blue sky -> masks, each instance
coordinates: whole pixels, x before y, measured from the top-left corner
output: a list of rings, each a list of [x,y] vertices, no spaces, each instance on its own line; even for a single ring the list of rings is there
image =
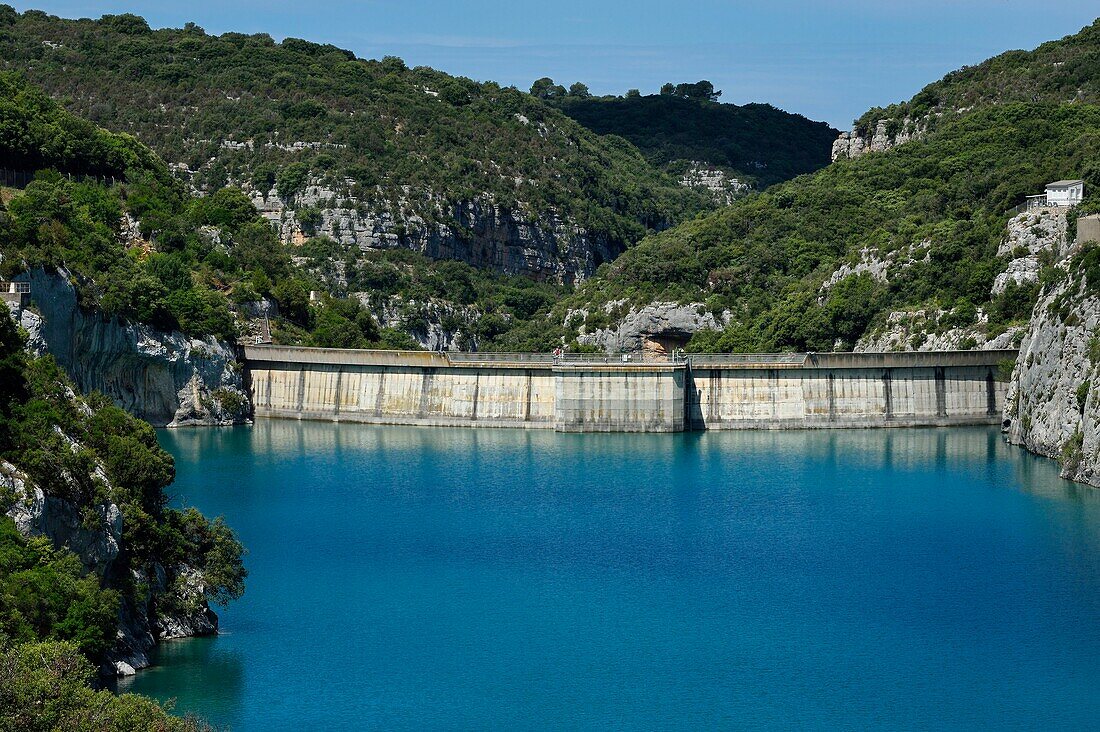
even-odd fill
[[[975,63],[1006,49],[1027,48],[1076,32],[1100,14],[1098,0],[732,0],[475,0],[468,1],[412,0],[191,0],[187,2],[136,0],[41,0],[11,3],[20,10],[35,8],[66,17],[98,17],[105,13],[132,12],[145,16],[154,27],[180,26],[191,20],[211,32],[266,32],[278,39],[295,36],[348,48],[365,58],[399,55],[411,65],[428,65],[451,73],[528,88],[533,79],[549,75],[562,84],[583,80],[596,93],[621,93],[633,86],[652,93],[664,82],[709,79],[724,92],[723,102],[766,102],[844,128],[867,108],[909,98],[925,84],[962,65]]]

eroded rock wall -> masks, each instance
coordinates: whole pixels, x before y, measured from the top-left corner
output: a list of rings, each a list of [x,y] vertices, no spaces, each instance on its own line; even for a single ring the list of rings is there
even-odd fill
[[[721,330],[729,321],[728,313],[717,317],[702,303],[683,304],[668,302],[657,302],[648,304],[640,308],[631,307],[617,319],[613,316],[627,304],[621,301],[613,301],[603,306],[603,312],[617,321],[605,327],[593,328],[583,325],[577,339],[582,345],[594,346],[608,353],[631,352],[642,351],[648,342],[666,341],[685,344],[695,332],[705,330]],[[569,312],[565,319],[567,324],[588,319],[588,310],[578,310]]]
[[[1011,282],[1017,285],[1029,285],[1039,282],[1044,252],[1053,260],[1065,256],[1068,250],[1067,233],[1067,208],[1042,208],[1018,214],[1009,220],[1007,234],[998,250],[998,256],[1011,257],[1007,268],[996,276],[991,295],[1001,294]]]
[[[416,207],[409,201],[372,202],[355,197],[350,182],[340,185],[314,180],[288,202],[273,191],[252,193],[253,203],[278,230],[282,239],[291,245],[305,241],[310,236],[325,236],[362,250],[406,248],[436,259],[455,259],[475,266],[569,285],[589,278],[601,263],[615,259],[622,247],[550,212],[538,216],[521,206],[506,209],[485,197],[453,204],[437,199],[416,202]],[[433,210],[433,222],[412,210]]]
[[[861,134],[857,131],[842,132],[834,143],[831,154],[831,160],[854,159],[870,152],[884,152],[904,143],[923,137],[927,124],[926,120],[914,120],[906,118],[899,122],[889,119],[878,120],[873,130],[865,134]]]
[[[1100,343],[1097,329],[1100,324],[1100,296],[1090,292],[1085,278],[1070,275],[1059,284],[1043,292],[1034,310],[1027,335],[1023,341],[1005,407],[1003,427],[1009,443],[1020,445],[1036,453],[1061,460],[1063,477],[1100,487]]]
[[[36,270],[26,274],[32,291],[30,308],[16,308],[13,314],[30,336],[29,345],[37,354],[51,353],[83,393],[101,391],[128,412],[157,426],[212,425],[231,424],[247,420],[251,411],[241,371],[232,347],[212,337],[198,340],[177,332],[161,332],[147,325],[130,323],[80,308],[75,290],[65,272]]]
[[[108,652],[100,671],[107,676],[126,676],[150,665],[150,655],[158,641],[171,638],[216,634],[219,620],[205,600],[203,575],[184,563],[168,568],[155,564],[152,578],[143,571],[130,571],[129,584],[144,589],[123,599],[115,644]],[[0,461],[0,495],[12,500],[5,510],[23,536],[46,536],[56,547],[65,547],[78,557],[85,570],[101,577],[119,579],[116,562],[124,548],[124,518],[116,503],[108,501],[86,508],[52,493],[63,487],[54,485],[49,492],[37,485],[18,467],[6,461]],[[97,465],[94,472],[109,493],[110,484],[102,467]],[[73,451],[83,448],[77,441],[67,438]]]

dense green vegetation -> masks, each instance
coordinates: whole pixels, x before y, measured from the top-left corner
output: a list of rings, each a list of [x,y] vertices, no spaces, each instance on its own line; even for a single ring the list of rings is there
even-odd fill
[[[241,595],[245,573],[241,561],[241,547],[221,519],[210,523],[194,510],[182,511],[169,508],[165,489],[175,477],[172,457],[159,447],[153,428],[95,395],[85,401],[72,395],[71,386],[51,357],[28,359],[22,355],[22,340],[10,318],[0,318],[0,356],[7,376],[0,391],[0,457],[21,469],[35,486],[86,509],[109,502],[118,505],[123,517],[125,552],[116,560],[131,568],[149,570],[155,562],[171,568],[182,562],[205,573],[211,599],[222,603]],[[21,546],[12,532],[3,531],[5,566],[14,572],[23,569],[45,572],[57,582],[41,581],[41,585],[66,594],[69,599],[88,597],[88,621],[99,623],[111,598],[95,598],[82,587],[68,587],[72,566],[41,551],[42,547],[33,543]],[[39,619],[10,617],[18,638],[29,626],[44,638],[56,630],[61,638],[78,640],[91,656],[103,650],[103,634],[57,614],[58,629],[48,613]],[[149,590],[126,584],[127,580],[119,580],[122,597]],[[65,609],[68,603],[56,598],[44,602],[35,613],[49,607]],[[95,466],[102,466],[107,482],[97,476]],[[118,578],[130,577],[128,572],[117,571]],[[15,497],[1,496],[9,504]],[[79,449],[70,447],[74,439]]]
[[[329,346],[414,347],[408,335],[380,328],[358,302],[326,298],[316,307],[309,307],[309,290],[330,290],[324,279],[299,269],[247,197],[236,188],[223,188],[201,199],[187,195],[155,154],[128,136],[109,133],[72,116],[30,84],[15,75],[0,73],[0,147],[18,151],[23,164],[42,169],[24,190],[8,192],[6,205],[0,204],[0,277],[9,278],[29,268],[64,268],[72,274],[83,306],[167,330],[178,329],[192,336],[212,335],[232,341],[239,335],[239,307],[264,297],[274,300],[285,318],[283,331],[296,341]],[[112,174],[120,177],[115,185],[98,178],[69,178],[56,170],[79,175]],[[122,231],[123,216],[139,223],[140,231]],[[348,335],[348,320],[358,323],[358,335]],[[67,131],[53,138],[53,130]]]
[[[95,676],[94,668],[73,644],[47,641],[0,648],[0,729],[27,732],[101,732],[196,732],[212,728],[193,718],[182,719],[171,716],[166,708],[147,698],[132,694],[116,695],[105,689],[95,690],[92,686]]]
[[[410,69],[399,59],[362,60],[347,51],[294,38],[276,44],[267,34],[211,36],[192,23],[181,29],[153,30],[137,15],[106,16],[99,20],[63,20],[38,11],[17,12],[0,7],[0,58],[5,67],[22,71],[76,113],[110,129],[132,133],[168,160],[195,170],[194,182],[211,193],[230,181],[293,196],[311,176],[319,176],[346,190],[355,200],[421,216],[429,223],[454,224],[448,204],[490,196],[506,210],[522,209],[542,221],[555,211],[622,247],[705,206],[704,199],[649,164],[635,148],[618,138],[601,138],[538,99],[517,89],[455,77],[423,67]],[[223,146],[224,140],[242,144],[235,148]]]
[[[196,511],[169,508],[165,488],[174,480],[173,458],[159,447],[153,429],[97,396],[84,400],[77,397],[51,357],[29,358],[24,354],[22,338],[10,317],[0,317],[0,457],[50,496],[67,501],[82,512],[87,530],[105,530],[100,507],[112,502],[121,510],[123,530],[119,553],[107,575],[90,574],[70,550],[53,546],[47,538],[24,538],[5,514],[20,497],[9,493],[0,498],[0,722],[25,722],[28,729],[105,729],[118,714],[119,729],[183,729],[154,703],[130,697],[112,701],[87,689],[92,667],[115,642],[123,602],[131,607],[151,601],[153,612],[177,612],[179,599],[170,592],[162,595],[133,579],[135,570],[153,578],[161,566],[171,579],[181,564],[202,573],[208,601],[223,604],[242,595],[245,576],[240,543],[221,518],[211,522]]]
[[[0,128],[0,146],[17,150],[20,162],[34,169],[46,169],[24,191],[16,193],[0,213],[0,239],[3,243],[3,275],[7,277],[33,267],[66,267],[76,276],[84,305],[98,306],[106,313],[199,335],[212,334],[231,339],[236,331],[224,292],[249,266],[285,267],[289,259],[279,253],[277,243],[248,200],[229,191],[204,199],[190,199],[153,152],[128,136],[108,133],[64,111],[39,90],[12,74],[0,74],[0,105],[5,123]],[[120,227],[124,213],[141,221],[142,235],[156,244],[156,252],[143,247],[144,241],[128,241],[121,236]],[[198,231],[203,225],[216,225],[237,238],[229,251]],[[96,179],[72,180],[57,173],[57,169],[79,174],[111,173],[126,180],[112,186]]]
[[[918,121],[932,113],[954,116],[964,110],[1005,103],[1100,103],[1100,19],[1076,34],[1045,43],[1032,51],[1012,50],[996,56],[976,65],[953,71],[940,80],[929,84],[909,101],[871,109],[854,122],[858,132],[867,133],[879,119],[892,119],[897,123],[905,117]]]
[[[375,337],[364,339],[387,347],[402,348],[415,347],[409,334],[424,335],[435,322],[448,332],[461,331],[459,346],[468,347],[477,344],[480,350],[553,350],[559,330],[546,325],[549,311],[569,290],[561,285],[493,273],[456,261],[434,261],[411,251],[397,250],[362,253],[355,247],[348,247],[328,239],[312,239],[296,252],[305,257],[303,268],[322,279],[333,279],[334,262],[342,266],[346,283],[337,294],[363,293],[370,310],[376,312],[391,306],[399,308],[397,329],[382,328]],[[317,345],[336,345],[361,342],[355,320],[363,321],[364,311],[356,312],[358,301],[326,299],[315,316],[315,322],[325,322],[324,330],[314,329],[311,341]]]
[[[108,133],[87,120],[60,112],[55,104],[40,90],[9,74],[0,74],[0,159],[5,167],[21,170],[51,168],[68,173],[122,177],[132,170],[156,171],[166,178],[168,171],[156,165],[150,150],[129,136]]]
[[[802,116],[785,112],[766,104],[735,105],[718,103],[713,90],[678,89],[696,84],[674,86],[659,95],[615,97],[595,97],[572,94],[552,98],[554,104],[577,122],[602,135],[618,135],[630,141],[653,163],[680,175],[691,161],[699,161],[722,169],[761,188],[822,168],[829,163],[831,147],[839,132],[825,123],[811,121]]]
[[[97,577],[83,574],[79,559],[69,551],[55,548],[45,537],[25,539],[18,532],[13,521],[6,516],[0,516],[0,608],[4,609],[0,621],[0,636],[14,642],[28,642],[40,639],[70,640],[87,656],[95,658],[103,654],[114,641],[119,609],[119,593],[101,587]]]
[[[1100,185],[1100,107],[1086,105],[1014,104],[982,109],[947,123],[926,139],[888,152],[835,163],[811,176],[797,178],[723,210],[646,239],[609,266],[564,303],[573,307],[625,298],[637,304],[654,300],[705,301],[716,313],[729,308],[735,321],[723,333],[699,333],[691,346],[700,350],[831,350],[837,342],[847,348],[890,308],[934,304],[974,317],[976,306],[985,305],[992,317],[991,329],[1027,316],[1037,288],[1013,288],[990,303],[990,284],[1006,262],[997,260],[996,251],[1005,230],[1006,210],[1050,180],[1081,175],[1094,187]],[[913,252],[917,261],[885,285],[865,275],[846,278],[822,296],[820,285],[841,262],[855,262],[865,247],[881,254]]]

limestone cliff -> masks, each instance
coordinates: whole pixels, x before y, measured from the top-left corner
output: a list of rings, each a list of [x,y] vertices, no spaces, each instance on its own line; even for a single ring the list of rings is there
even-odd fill
[[[1096,332],[1100,322],[1100,292],[1081,272],[1075,272],[1072,259],[1059,264],[1065,275],[1061,281],[1044,289],[1034,309],[1028,332],[1023,342],[1006,401],[1003,426],[1008,440],[1033,452],[1061,460],[1063,477],[1100,487],[1100,362],[1100,341]]]
[[[354,182],[333,183],[314,179],[302,190],[286,201],[274,191],[252,191],[252,202],[277,229],[284,242],[291,245],[305,241],[309,236],[324,236],[363,250],[406,248],[436,259],[456,259],[478,267],[570,284],[589,278],[601,263],[616,258],[622,247],[550,211],[539,216],[522,205],[506,208],[483,196],[451,205],[438,196],[428,196],[414,201],[366,200],[356,195]],[[432,221],[415,211],[432,210]]]
[[[956,308],[946,309],[930,307],[889,312],[883,326],[871,330],[859,339],[853,350],[857,352],[943,351],[964,350],[998,350],[1016,347],[1025,334],[1022,326],[1009,326],[1002,330],[990,332],[988,328],[988,315],[979,309],[973,322],[967,314],[964,322]]]
[[[565,320],[567,326],[582,322],[577,340],[582,345],[595,347],[609,353],[651,350],[663,352],[684,346],[694,333],[704,330],[721,330],[729,321],[728,313],[717,317],[702,303],[681,304],[669,302],[654,302],[640,308],[628,307],[626,301],[613,301],[592,313],[587,310],[577,310],[567,313]],[[608,319],[612,321],[606,325],[597,325]]]
[[[992,287],[992,295],[1002,294],[1009,283],[1025,285],[1038,283],[1044,256],[1050,261],[1064,257],[1068,251],[1067,236],[1067,208],[1044,208],[1020,213],[1008,221],[1008,232],[998,251],[998,256],[1012,258],[1004,271],[998,274]]]
[[[871,129],[862,133],[857,130],[842,132],[833,144],[831,160],[853,159],[870,152],[883,152],[910,141],[920,139],[927,132],[927,119],[915,120],[906,118],[901,120],[885,119],[877,120]]]
[[[751,185],[730,174],[727,170],[699,161],[691,161],[688,168],[680,178],[680,184],[686,187],[696,189],[704,192],[721,205],[729,205],[752,190]]]
[[[130,413],[157,426],[216,425],[245,421],[249,416],[249,401],[232,347],[211,337],[196,340],[177,332],[162,332],[146,325],[124,322],[80,307],[75,290],[64,272],[32,270],[23,279],[31,283],[31,307],[15,309],[14,315],[30,337],[29,345],[38,354],[50,352],[82,392],[101,391]]]
[[[354,294],[371,312],[382,327],[391,328],[406,333],[414,339],[420,347],[430,351],[478,351],[480,343],[476,335],[476,324],[482,314],[476,305],[463,305],[436,298],[424,300],[409,299],[398,295],[380,297],[374,293],[359,292]]]
[[[109,584],[130,583],[139,590],[123,599],[115,645],[108,652],[101,669],[104,675],[130,675],[150,664],[150,652],[161,639],[216,634],[219,620],[206,603],[202,574],[184,564],[165,567],[158,563],[153,568],[153,578],[141,570],[132,570],[129,577],[121,577],[115,561],[125,549],[123,516],[119,506],[109,500],[90,506],[82,506],[55,494],[65,488],[51,485],[49,492],[37,485],[20,469],[7,461],[0,460],[0,495],[8,505],[5,512],[24,536],[45,536],[56,546],[67,548],[79,558],[85,570],[96,574]],[[101,464],[92,469],[108,495],[112,488]],[[66,439],[75,453],[85,446],[70,438]]]

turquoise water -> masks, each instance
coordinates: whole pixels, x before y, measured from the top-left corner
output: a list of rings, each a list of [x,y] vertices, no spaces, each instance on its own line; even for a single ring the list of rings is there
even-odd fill
[[[165,698],[234,730],[329,729],[465,729],[932,728],[1095,729],[1100,721],[1100,492],[1059,480],[1054,464],[1004,445],[996,431],[981,429],[623,435],[566,435],[543,432],[383,427],[263,421],[253,428],[163,431],[160,439],[178,460],[174,499],[227,517],[250,549],[248,593],[221,614],[224,636],[165,644],[158,668],[140,674],[127,688]]]

